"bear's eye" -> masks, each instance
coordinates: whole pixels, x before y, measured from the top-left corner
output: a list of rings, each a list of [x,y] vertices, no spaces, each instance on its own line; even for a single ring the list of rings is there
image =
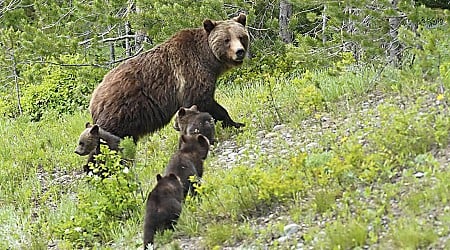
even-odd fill
[[[230,43],[230,39],[228,38],[227,38],[224,40],[226,44]]]
[[[84,143],[83,142],[79,142],[80,147],[81,146],[84,146]]]

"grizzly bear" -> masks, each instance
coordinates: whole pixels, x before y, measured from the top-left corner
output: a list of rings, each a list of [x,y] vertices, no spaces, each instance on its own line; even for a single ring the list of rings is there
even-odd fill
[[[81,156],[89,155],[87,163],[85,166],[85,170],[87,171],[88,164],[91,162],[95,162],[94,155],[100,154],[100,149],[99,144],[106,144],[112,150],[118,151],[121,138],[110,133],[106,131],[97,125],[98,124],[91,125],[88,121],[85,125],[85,130],[81,134],[78,141],[78,144],[75,150],[75,153]]]
[[[181,107],[178,111],[175,117],[175,121],[174,126],[175,130],[179,131],[181,135],[186,135],[201,134],[207,137],[211,145],[213,145],[215,141],[215,126],[213,117],[209,113],[205,112],[200,112],[195,104],[189,108]]]
[[[172,173],[179,177],[183,187],[184,191],[184,196],[185,198],[190,191],[192,195],[196,194],[194,187],[193,182],[191,182],[190,176],[194,176],[196,178],[201,178],[203,175],[203,162],[206,158],[208,154],[210,145],[208,139],[204,136],[200,134],[194,135],[181,135],[180,142],[180,148],[172,156],[165,170],[165,175],[168,175]]]
[[[146,204],[146,213],[144,223],[144,249],[148,249],[148,245],[153,243],[154,236],[157,231],[162,231],[168,229],[173,229],[173,227],[176,223],[181,213],[182,208],[183,190],[182,184],[177,176],[173,174],[170,174],[164,177],[159,174],[157,176],[157,183],[153,190],[149,193]]]
[[[103,80],[93,92],[89,108],[93,121],[107,131],[122,138],[130,136],[137,142],[139,138],[160,129],[168,123],[180,107],[189,107],[196,103],[200,112],[208,112],[216,120],[222,121],[222,126],[227,127],[232,126],[238,128],[245,124],[233,121],[226,109],[216,102],[214,98],[217,78],[226,71],[243,63],[249,44],[249,36],[245,26],[247,17],[243,14],[239,16],[228,20],[220,21],[204,20],[202,28],[196,28],[181,30],[163,43],[149,50],[123,62],[106,74]]]

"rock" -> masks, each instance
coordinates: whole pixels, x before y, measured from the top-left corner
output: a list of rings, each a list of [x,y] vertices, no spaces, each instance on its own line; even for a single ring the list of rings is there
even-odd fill
[[[235,161],[238,154],[233,152],[234,153],[230,153],[228,156],[228,160],[229,158],[231,161]]]
[[[289,150],[288,149],[284,149],[280,151],[280,155],[288,155],[289,154]]]
[[[285,235],[289,236],[290,235],[291,235],[299,231],[301,227],[300,225],[293,223],[291,224],[289,224],[284,227],[284,231]]]
[[[413,175],[417,178],[421,178],[425,176],[426,175],[422,172],[418,172]]]
[[[312,142],[306,145],[306,150],[308,150],[308,151],[312,149],[316,148],[320,145],[319,144],[315,142]]]
[[[282,124],[278,124],[280,125],[276,125],[273,127],[273,131],[279,131],[285,129],[286,125]]]
[[[257,137],[263,138],[265,136],[265,132],[263,131],[259,131],[256,133]]]
[[[273,132],[269,133],[268,132],[265,136],[266,139],[274,138],[278,136],[278,134]]]
[[[279,242],[284,242],[290,237],[286,236],[283,236],[279,238],[276,240]]]

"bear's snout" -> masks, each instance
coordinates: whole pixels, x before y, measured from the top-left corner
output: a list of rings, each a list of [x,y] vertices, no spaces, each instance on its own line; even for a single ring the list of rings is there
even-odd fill
[[[236,60],[242,61],[244,59],[245,55],[245,50],[241,48],[242,49],[238,49],[236,52]]]
[[[78,149],[77,149],[73,152],[79,155],[80,156],[84,156],[88,154],[88,153],[82,151]]]

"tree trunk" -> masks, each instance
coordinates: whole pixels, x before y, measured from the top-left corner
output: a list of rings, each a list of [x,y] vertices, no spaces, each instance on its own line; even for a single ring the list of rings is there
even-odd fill
[[[389,34],[391,38],[389,45],[388,51],[389,55],[389,61],[392,65],[397,66],[399,66],[402,56],[402,46],[398,39],[398,28],[400,27],[401,17],[397,16],[394,16],[389,18]],[[392,7],[398,14],[398,12],[397,6],[398,0],[393,0],[391,1]]]
[[[126,56],[128,56],[128,57],[132,55],[130,39],[128,36],[125,39],[125,48]],[[131,26],[130,22],[126,21],[125,26],[125,33],[126,35],[130,35],[131,33]]]
[[[323,5],[322,18],[322,42],[324,46],[327,40],[325,32],[326,29],[327,19],[328,21],[326,13],[327,7],[327,5],[325,4]]]
[[[19,83],[18,81],[19,77],[18,73],[16,60],[14,50],[13,48],[11,49],[10,58],[12,62],[12,70],[15,86],[16,93],[17,99],[17,104],[19,112],[20,115],[24,114],[23,113],[21,105],[21,100]]]
[[[113,63],[115,60],[115,42],[111,42],[109,43],[110,55],[110,63]]]
[[[292,14],[292,5],[286,0],[281,0],[280,3],[279,25],[279,35],[281,39],[284,43],[292,43],[293,38],[293,34],[292,33],[289,29],[289,21]]]
[[[144,30],[140,29],[141,30],[137,30],[135,36],[135,50],[136,52],[142,49],[144,45],[144,43],[147,43],[152,44],[152,42]],[[133,4],[133,8],[135,12],[135,13],[139,14],[142,13],[142,10],[137,6]]]

